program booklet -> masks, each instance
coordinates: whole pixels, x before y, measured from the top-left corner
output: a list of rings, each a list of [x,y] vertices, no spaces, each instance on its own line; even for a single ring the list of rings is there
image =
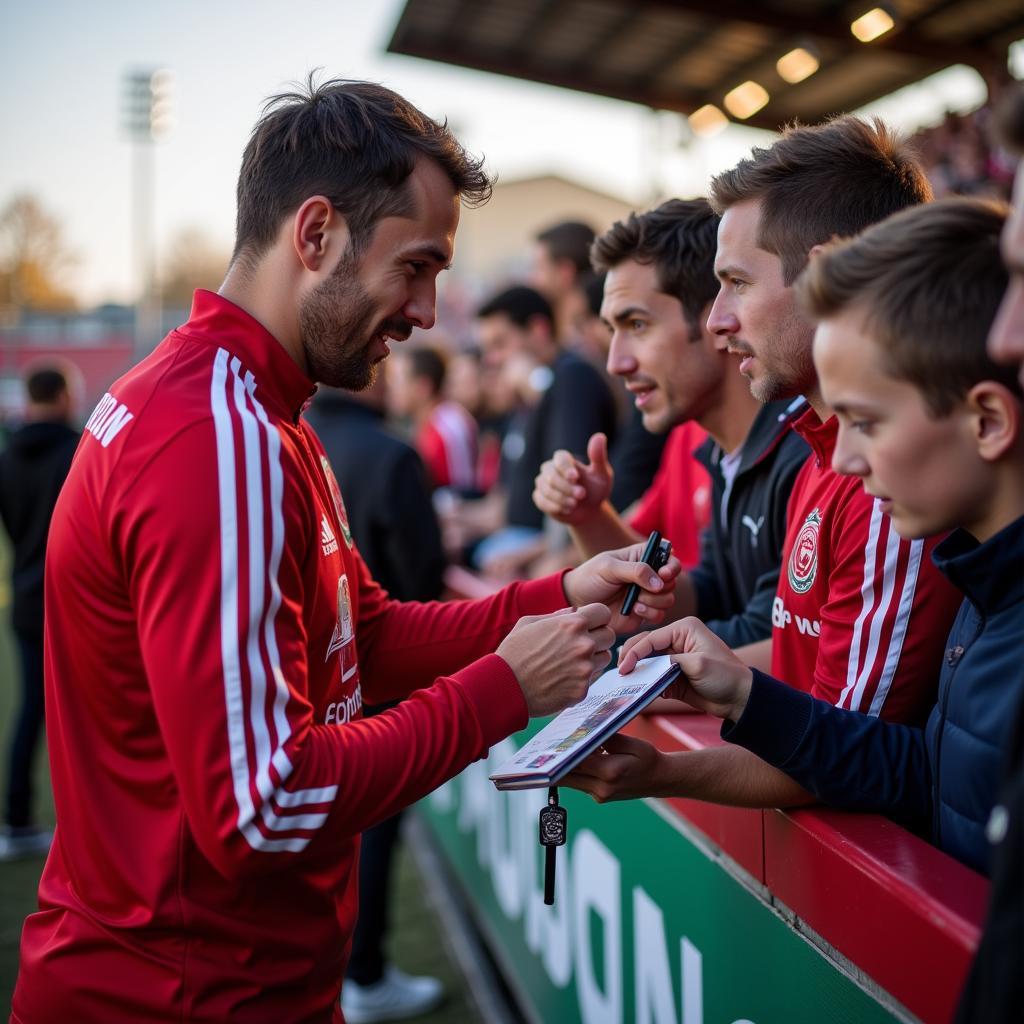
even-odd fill
[[[593,683],[584,699],[563,711],[523,746],[516,755],[489,776],[499,790],[538,788],[554,785],[609,737],[617,732],[679,677],[681,669],[668,655],[662,655],[641,661],[630,675],[621,675],[616,667],[607,671]]]

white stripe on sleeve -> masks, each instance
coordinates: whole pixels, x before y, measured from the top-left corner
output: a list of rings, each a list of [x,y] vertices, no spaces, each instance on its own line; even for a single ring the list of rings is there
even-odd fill
[[[910,542],[908,564],[903,584],[896,618],[883,672],[868,712],[871,716],[878,716],[888,695],[899,661],[909,623],[924,547],[924,540],[917,539]]]
[[[900,549],[900,538],[889,522],[885,542],[885,552],[882,570],[881,594],[876,606],[872,611],[866,653],[850,703],[851,710],[862,710],[865,692],[878,664],[881,631],[885,623],[894,594]],[[877,509],[881,516],[877,499],[873,503],[873,517]]]
[[[283,476],[280,459],[280,438],[254,394],[255,384],[249,372],[242,379],[240,363],[221,348],[216,354],[211,383],[211,407],[215,426],[221,537],[221,647],[231,770],[240,830],[252,848],[269,852],[302,851],[309,838],[267,839],[255,824],[256,809],[250,792],[250,765],[245,732],[246,715],[253,732],[256,788],[261,798],[259,813],[267,829],[274,832],[319,828],[327,818],[325,812],[280,817],[273,807],[298,808],[335,799],[337,785],[291,793],[283,788],[292,768],[283,746],[292,731],[285,711],[288,695],[276,642],[275,621],[281,602],[278,574],[283,543]],[[238,626],[239,614],[238,561],[246,555],[250,578],[245,629],[245,656],[251,679],[248,709],[244,706]],[[237,516],[236,452],[231,404],[242,429],[248,532],[243,549]],[[261,432],[265,439],[268,463],[271,537],[269,563],[266,557]],[[265,706],[269,676],[274,688],[274,736],[272,740]],[[281,781],[276,787],[270,774],[271,763]],[[259,648],[261,631],[266,645],[266,657]],[[230,382],[233,401],[229,404],[227,390]]]
[[[860,669],[860,652],[863,627],[875,603],[874,584],[876,553],[882,513],[877,499],[873,504],[869,527],[868,539],[864,549],[864,570],[861,590],[862,606],[853,627],[848,660],[846,685],[836,702],[836,707],[845,707],[847,698],[857,682]]]

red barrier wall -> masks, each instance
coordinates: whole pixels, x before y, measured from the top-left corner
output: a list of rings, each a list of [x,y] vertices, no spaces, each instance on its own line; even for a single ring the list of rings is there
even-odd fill
[[[673,799],[665,802],[746,870],[805,925],[923,1021],[945,1024],[950,1019],[980,934],[988,888],[988,880],[882,816],[809,808],[789,812],[725,807],[691,800]],[[626,730],[664,750],[692,750],[721,744],[719,722],[699,714],[638,717]]]

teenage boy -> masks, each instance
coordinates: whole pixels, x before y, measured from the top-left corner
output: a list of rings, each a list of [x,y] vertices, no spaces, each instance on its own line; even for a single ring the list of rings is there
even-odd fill
[[[607,272],[601,313],[611,332],[607,369],[624,380],[649,433],[663,433],[681,424],[699,425],[709,436],[694,453],[686,434],[673,433],[655,481],[629,525],[618,515],[609,500],[613,478],[603,434],[590,438],[587,464],[562,449],[544,464],[534,486],[534,503],[546,514],[568,525],[584,557],[640,540],[654,527],[672,539],[680,559],[689,534],[696,534],[693,486],[711,481],[711,521],[703,536],[698,566],[677,579],[676,616],[698,614],[732,648],[768,638],[789,496],[797,472],[810,450],[790,428],[792,400],[758,403],[737,371],[737,361],[705,324],[718,287],[713,268],[719,219],[706,200],[673,200],[618,223],[595,241],[591,257],[596,269]]]
[[[805,395],[810,408],[794,426],[813,450],[798,475],[786,515],[788,523],[774,608],[772,640],[761,650],[746,649],[745,660],[834,705],[893,720],[921,721],[933,701],[944,638],[960,600],[927,556],[935,540],[902,540],[892,530],[877,501],[830,468],[838,425],[821,394],[811,355],[813,324],[798,310],[792,285],[813,250],[835,236],[851,235],[895,212],[931,199],[930,188],[920,166],[884,124],[846,116],[815,126],[788,129],[769,149],[761,149],[711,181],[711,201],[722,213],[715,267],[721,286],[707,325],[743,357],[740,367],[760,401]],[[743,806],[791,806],[813,802],[815,798],[785,774],[737,746],[685,752],[672,788],[677,795]],[[642,774],[622,783],[622,795],[647,792]]]
[[[930,828],[934,843],[978,871],[988,871],[990,847],[985,834],[1012,728],[1024,691],[1020,643],[1024,624],[1024,396],[1014,368],[996,366],[986,353],[986,338],[1007,283],[998,244],[1006,213],[1000,203],[960,198],[901,213],[851,241],[830,245],[810,266],[799,286],[804,308],[819,320],[813,352],[824,398],[837,413],[839,431],[832,464],[877,497],[900,536],[917,538],[953,529],[932,554],[937,567],[961,590],[963,601],[945,646],[937,699],[924,727],[886,722],[820,701],[743,664],[696,619],[688,619],[627,642],[621,661],[623,672],[652,651],[671,650],[686,674],[685,700],[725,720],[722,737],[759,755],[833,807],[882,812],[916,829]],[[630,743],[632,757],[649,760],[657,791],[671,790],[671,757]]]

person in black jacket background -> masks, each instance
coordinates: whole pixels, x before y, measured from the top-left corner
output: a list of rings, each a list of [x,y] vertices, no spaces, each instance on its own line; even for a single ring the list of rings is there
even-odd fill
[[[0,861],[48,851],[53,832],[33,822],[32,766],[44,718],[43,685],[43,584],[46,541],[54,506],[69,469],[80,436],[71,426],[73,402],[66,374],[54,366],[31,371],[26,377],[27,403],[24,423],[11,433],[6,449],[0,455],[0,517],[13,545],[12,591],[13,595],[12,624],[19,652],[22,671],[22,701],[10,740],[5,824],[0,834]]]
[[[385,375],[380,373],[372,387],[358,394],[322,388],[306,415],[322,442],[345,499],[351,533],[374,578],[395,598],[405,601],[428,601],[440,598],[446,562],[425,468],[416,450],[388,430],[384,422]],[[388,925],[388,901],[393,860],[402,813],[396,814],[363,833],[359,869],[359,910],[342,998],[346,1020],[351,1024],[398,1019],[432,1010],[443,998],[441,983],[433,977],[410,977],[389,962],[384,947]],[[364,706],[367,717],[394,705]]]
[[[444,512],[448,534],[459,534],[463,545],[474,546],[470,559],[474,567],[494,576],[509,578],[532,574],[531,566],[544,555],[563,548],[567,539],[559,526],[549,536],[543,514],[534,506],[531,496],[534,479],[543,461],[560,448],[582,455],[592,433],[603,432],[613,442],[617,425],[617,410],[612,392],[600,371],[565,346],[556,333],[554,315],[547,299],[536,290],[519,284],[496,294],[477,310],[477,326],[484,367],[514,380],[523,406],[513,415],[503,441],[499,485],[482,501],[457,503]]]

